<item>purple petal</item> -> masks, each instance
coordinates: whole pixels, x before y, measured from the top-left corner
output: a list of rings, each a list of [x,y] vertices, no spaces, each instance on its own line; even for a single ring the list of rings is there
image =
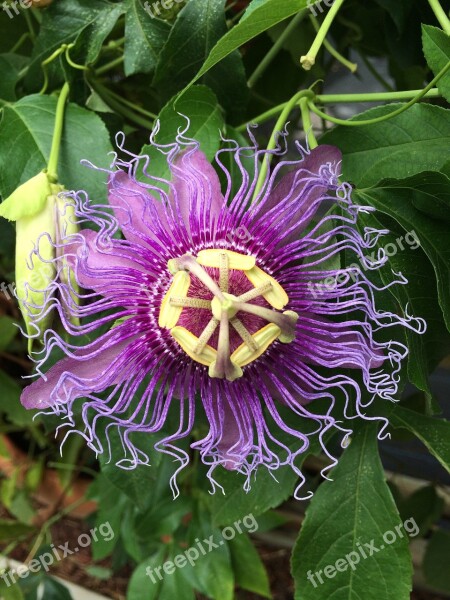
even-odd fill
[[[152,227],[156,225],[155,221],[160,223],[164,228],[168,227],[167,215],[162,201],[158,201],[149,194],[146,188],[124,172],[119,170],[111,174],[108,182],[109,202],[113,208],[120,227],[127,240],[131,242],[140,244],[149,238],[154,241],[158,241],[159,237]]]
[[[113,279],[122,277],[125,270],[145,273],[145,268],[123,247],[119,249],[114,247],[121,242],[112,239],[106,248],[100,248],[98,235],[93,230],[82,230],[77,235],[77,243],[72,244],[67,256],[68,263],[76,273],[79,285],[88,289],[98,290],[110,285]]]
[[[179,213],[188,232],[195,228],[203,227],[207,223],[216,222],[225,203],[221,190],[219,177],[203,152],[198,150],[182,153],[175,161],[172,166],[173,180],[172,178],[173,194],[172,199],[174,211]]]
[[[115,361],[131,342],[131,339],[103,346],[105,342],[104,338],[99,338],[90,349],[85,348],[78,350],[73,357],[67,357],[61,360],[52,367],[40,378],[24,389],[21,396],[21,403],[27,409],[43,409],[53,406],[57,403],[66,403],[84,395],[102,391],[107,387],[118,383],[127,377],[125,370],[119,370],[115,368]]]

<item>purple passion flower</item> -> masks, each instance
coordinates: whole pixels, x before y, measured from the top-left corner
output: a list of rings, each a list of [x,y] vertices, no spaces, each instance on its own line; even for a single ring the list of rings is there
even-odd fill
[[[376,260],[366,256],[383,232],[367,228],[360,234],[355,226],[359,212],[373,209],[354,205],[349,184],[339,182],[341,155],[337,148],[323,145],[309,152],[296,145],[296,160],[279,160],[252,203],[261,162],[267,159],[268,151],[259,149],[250,131],[251,146],[243,148],[232,141],[214,157],[217,168],[223,170],[226,192],[222,193],[218,175],[194,140],[186,138],[182,131],[173,144],[162,146],[150,139],[154,149],[166,156],[171,181],[152,176],[149,156],[136,156],[124,151],[122,134],[117,137],[118,146],[127,160],[116,157],[108,174],[109,207],[92,203],[84,192],[66,194],[66,202],[73,205],[82,230],[63,239],[65,263],[70,265],[78,285],[90,291],[79,296],[72,277],[57,277],[49,289],[41,318],[55,306],[67,332],[92,341],[74,346],[55,331],[47,331],[41,359],[37,364],[41,377],[23,391],[23,406],[61,415],[68,434],[77,431],[97,454],[107,451],[119,467],[130,469],[149,462],[149,457],[133,442],[133,433],[155,434],[155,447],[179,462],[170,484],[177,495],[176,475],[189,461],[189,454],[176,443],[191,434],[197,413],[202,410],[210,427],[205,436],[190,444],[208,467],[208,476],[215,489],[214,469],[219,466],[245,474],[245,489],[249,489],[252,475],[261,464],[273,471],[288,463],[304,483],[304,478],[294,459],[309,448],[311,436],[318,436],[326,455],[325,436],[331,430],[339,430],[345,443],[351,430],[344,428],[332,414],[337,402],[342,402],[341,416],[366,418],[363,407],[374,398],[393,399],[397,391],[398,373],[407,349],[397,341],[375,341],[376,331],[399,324],[418,330],[424,325],[405,314],[404,318],[374,307],[374,287],[363,271],[380,267],[387,259],[380,250]],[[122,442],[123,457],[112,456],[109,441],[110,428],[116,428]],[[41,368],[55,346],[67,355],[42,375]],[[239,175],[240,189],[232,195],[232,174],[223,166],[224,158]],[[170,409],[179,421],[171,433],[162,432]],[[346,268],[339,268],[339,255],[344,250],[355,262]],[[285,143],[271,153],[277,157],[286,154]],[[322,400],[320,412],[309,407],[313,400]],[[137,172],[145,172],[145,181],[137,181]],[[75,420],[75,403],[82,403]],[[400,275],[395,283],[406,283]]]

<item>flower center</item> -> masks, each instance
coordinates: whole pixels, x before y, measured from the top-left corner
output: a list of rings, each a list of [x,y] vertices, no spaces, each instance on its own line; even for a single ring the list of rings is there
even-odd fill
[[[254,257],[223,249],[201,250],[196,257],[188,254],[168,261],[168,269],[173,275],[172,284],[162,300],[158,322],[160,327],[169,329],[172,336],[184,351],[195,361],[209,367],[209,376],[233,381],[243,375],[242,368],[259,358],[275,340],[289,344],[295,337],[295,326],[298,319],[297,313],[290,311],[280,312],[288,302],[289,298],[280,284],[256,265]]]

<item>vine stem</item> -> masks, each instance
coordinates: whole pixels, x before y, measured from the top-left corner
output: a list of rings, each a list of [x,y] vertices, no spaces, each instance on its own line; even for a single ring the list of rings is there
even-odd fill
[[[302,56],[300,60],[301,64],[305,70],[310,70],[315,63],[317,55],[321,47],[335,17],[343,4],[344,0],[335,0],[321,25],[314,41],[306,55]]]
[[[286,104],[276,122],[267,146],[268,153],[276,148],[278,134],[284,127],[291,111],[302,98],[311,99],[315,94],[310,90],[302,90],[294,95]],[[266,154],[262,163],[252,201],[255,201],[261,190],[264,184],[272,158],[272,154]]]
[[[431,7],[438,21],[443,29],[447,35],[450,35],[450,21],[447,15],[444,10],[440,4],[439,0],[428,0]]]
[[[323,104],[348,103],[373,102],[394,101],[399,101],[408,100],[412,97],[416,97],[422,90],[409,90],[411,91],[371,93],[363,94],[341,94],[319,95],[315,97],[317,102]],[[251,123],[260,124],[272,118],[282,111],[288,103],[286,102],[272,108],[249,121]],[[433,88],[423,95],[424,98],[436,98],[442,96],[437,88]],[[247,122],[235,128],[240,132],[245,131],[247,127]]]
[[[308,142],[308,146],[311,150],[317,147],[318,143],[314,135],[310,112],[308,105],[308,97],[302,97],[299,103],[300,107],[303,126],[304,131]]]
[[[95,70],[96,75],[100,75],[105,73],[109,71],[122,64],[124,60],[124,56],[123,55],[103,65]]]
[[[309,109],[323,119],[338,125],[351,126],[359,126],[370,125],[386,121],[402,113],[407,110],[416,103],[430,91],[437,82],[450,68],[450,61],[423,90],[408,102],[392,112],[386,115],[371,119],[358,121],[354,120],[345,120],[336,118],[331,116],[317,108],[312,100],[309,101]]]
[[[153,129],[153,122],[135,113],[122,103],[122,98],[119,102],[119,97],[97,81],[90,80],[89,83],[94,90],[105,102],[111,108],[119,114],[121,114],[136,124],[147,129]]]
[[[297,13],[297,14],[290,22],[276,41],[263,59],[256,68],[252,75],[248,78],[248,83],[249,89],[253,87],[279,51],[284,43],[289,37],[292,32],[305,16],[307,9],[303,9]]]
[[[47,172],[50,179],[56,182],[58,179],[57,171],[64,121],[65,107],[70,92],[69,84],[66,82],[62,88],[57,103],[54,130],[53,134],[51,150],[48,163]]]

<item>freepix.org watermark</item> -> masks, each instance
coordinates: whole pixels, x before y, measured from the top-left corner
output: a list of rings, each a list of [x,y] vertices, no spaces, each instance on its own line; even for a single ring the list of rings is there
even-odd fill
[[[411,538],[416,537],[419,532],[419,528],[414,518],[409,518],[395,527],[394,531],[389,530],[383,534],[381,543],[373,539],[369,542],[365,543],[356,542],[356,549],[343,557],[338,559],[332,565],[327,565],[323,568],[313,573],[310,569],[307,574],[308,581],[316,588],[324,583],[323,575],[328,579],[332,579],[336,576],[338,572],[344,572],[350,569],[355,571],[360,562],[369,558],[382,551],[388,546],[392,545],[399,539],[404,538],[404,531]]]
[[[161,9],[166,10],[170,10],[175,4],[179,4],[184,2],[186,0],[157,0],[150,5],[150,1],[146,1],[143,6],[145,11],[153,18],[155,18],[161,15]]]
[[[11,2],[4,1],[2,5],[2,9],[6,12],[10,19],[11,19],[20,14],[19,6],[24,9],[27,9],[40,4],[44,6],[48,4],[48,0],[15,0]]]
[[[314,17],[324,12],[325,8],[329,8],[333,5],[335,0],[308,0],[307,7],[312,13]]]
[[[155,585],[158,580],[162,581],[165,575],[171,575],[179,568],[185,567],[188,563],[193,567],[200,558],[224,545],[226,541],[233,540],[236,534],[249,533],[254,533],[258,528],[258,524],[253,514],[249,514],[242,519],[234,522],[232,526],[227,526],[222,529],[220,538],[213,534],[208,538],[201,540],[197,537],[194,544],[183,552],[178,554],[171,560],[166,561],[160,566],[153,568],[147,565],[146,574]]]
[[[47,573],[51,565],[79,552],[83,548],[89,547],[93,542],[99,541],[99,537],[107,542],[111,541],[114,537],[114,532],[109,522],[105,522],[98,526],[93,528],[87,533],[80,534],[72,548],[69,541],[57,546],[50,544],[51,552],[44,552],[36,558],[31,560],[27,565],[22,565],[4,572],[0,577],[5,582],[8,587],[15,584],[18,577],[24,579],[32,573],[37,573],[43,568]]]
[[[353,263],[336,275],[328,277],[321,281],[314,283],[310,281],[307,286],[313,297],[316,298],[321,295],[334,290],[338,284],[346,281],[349,276],[354,282],[360,269],[360,265]],[[420,245],[420,242],[415,231],[409,231],[403,236],[396,239],[395,243],[390,242],[382,247],[385,256],[389,258],[408,247],[413,250],[417,249]],[[375,252],[365,257],[372,263],[376,261]],[[367,270],[367,265],[363,265],[364,270]]]

